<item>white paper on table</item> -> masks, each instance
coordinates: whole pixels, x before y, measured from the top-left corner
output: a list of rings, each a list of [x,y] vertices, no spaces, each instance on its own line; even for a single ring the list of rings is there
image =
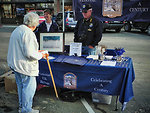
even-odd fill
[[[105,56],[106,59],[110,59],[110,61],[113,57],[114,56],[110,56],[106,55]]]
[[[115,66],[116,65],[116,61],[101,61],[103,62],[99,65],[106,66]]]
[[[98,55],[90,55],[85,58],[92,58],[94,60],[98,60]]]

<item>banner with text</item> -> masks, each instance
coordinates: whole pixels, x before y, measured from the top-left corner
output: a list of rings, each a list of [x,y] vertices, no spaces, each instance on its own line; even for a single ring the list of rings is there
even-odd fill
[[[148,0],[73,0],[73,9],[75,12],[75,16],[78,21],[81,17],[82,19],[82,5],[85,4],[91,4],[93,9],[93,15],[97,17],[102,21],[136,21],[150,21],[150,1]]]

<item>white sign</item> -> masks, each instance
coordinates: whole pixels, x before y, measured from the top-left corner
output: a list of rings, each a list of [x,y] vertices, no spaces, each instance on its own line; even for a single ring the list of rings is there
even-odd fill
[[[72,55],[77,56],[81,56],[82,48],[82,43],[70,43],[70,51],[69,55],[72,56]]]
[[[103,66],[115,66],[116,65],[116,61],[104,61],[100,64]]]

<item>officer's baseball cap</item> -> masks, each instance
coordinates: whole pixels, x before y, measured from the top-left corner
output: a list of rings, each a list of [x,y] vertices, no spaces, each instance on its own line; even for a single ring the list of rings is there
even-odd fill
[[[82,12],[85,13],[87,13],[88,10],[93,8],[92,7],[90,4],[83,4],[82,8]]]

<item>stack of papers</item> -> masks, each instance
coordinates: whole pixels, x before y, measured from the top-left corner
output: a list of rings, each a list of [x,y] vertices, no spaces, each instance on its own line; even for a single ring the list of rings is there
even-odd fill
[[[116,65],[116,61],[101,61],[103,62],[99,65],[106,66],[115,66]]]
[[[85,58],[92,58],[94,60],[98,60],[98,55],[90,55]]]

